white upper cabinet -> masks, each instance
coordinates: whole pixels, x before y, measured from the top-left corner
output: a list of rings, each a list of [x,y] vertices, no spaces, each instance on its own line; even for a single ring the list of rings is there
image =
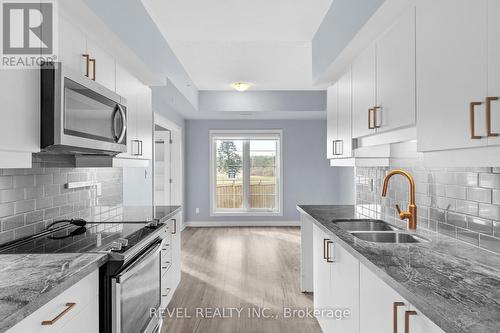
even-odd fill
[[[352,86],[351,73],[349,70],[338,82],[338,132],[337,141],[335,147],[335,151],[338,157],[343,158],[347,158],[352,157]]]
[[[338,84],[335,84],[327,89],[327,158],[330,159],[336,158],[335,152],[335,148],[336,142],[338,138],[338,125],[339,121],[338,116]]]
[[[351,72],[349,71],[334,85],[328,88],[327,93],[327,156],[329,159],[348,158],[352,156],[352,101]]]
[[[411,7],[402,14],[394,25],[378,40],[363,52],[354,62],[352,66],[352,133],[355,138],[415,125],[415,7]]]
[[[367,49],[356,59],[352,65],[352,133],[354,138],[360,137],[376,133],[373,121],[374,112],[373,109],[377,104],[376,95],[376,46],[372,45]]]
[[[500,35],[500,20],[497,18],[500,13],[500,1],[496,0],[489,0],[488,3],[488,72],[488,92],[487,97],[490,97],[486,102],[491,104],[490,115],[490,119],[491,129],[489,134],[488,143],[498,145],[500,144],[500,136],[495,136],[495,134],[500,134],[500,43],[498,39]]]
[[[411,7],[402,14],[397,21],[381,38],[377,43],[377,78],[376,82],[377,100],[377,106],[380,108],[376,110],[377,122],[377,132],[382,132],[404,127],[415,125],[416,112],[415,111],[415,83],[415,7]]]
[[[418,151],[431,151],[475,147],[487,145],[486,132],[485,110],[484,106],[488,91],[488,68],[487,64],[488,54],[488,0],[418,0],[417,5],[417,79]],[[491,5],[496,2],[489,11],[495,21],[500,12],[490,12],[498,6],[498,1],[491,1]],[[497,44],[490,52],[498,52],[498,40],[493,36],[492,45]],[[497,54],[495,62],[499,62]],[[478,138],[472,138],[473,134]]]
[[[137,129],[138,132],[137,135],[141,141],[141,152],[140,159],[146,159],[151,160],[153,157],[153,122],[152,99],[152,93],[150,87],[143,84],[141,91],[141,102],[138,120]]]
[[[89,54],[91,60],[89,65],[90,75],[92,79],[113,91],[115,91],[116,87],[116,65],[114,57],[112,56],[99,45],[91,39],[87,39],[87,54]]]
[[[65,66],[82,75],[86,75],[86,59],[82,56],[87,53],[87,40],[83,31],[69,22],[65,17],[59,17],[59,23],[60,27],[59,32],[59,46],[60,54],[59,60],[64,63]]]
[[[2,104],[0,113],[2,118],[0,122],[0,150],[23,152],[40,152],[40,70],[10,69],[0,69],[0,100]],[[5,165],[5,161],[0,161],[0,167]]]
[[[144,159],[148,160],[152,159],[153,131],[153,117],[151,97],[151,89],[140,81],[122,66],[117,65],[116,70],[116,92],[127,99],[127,152],[117,156],[119,157]]]

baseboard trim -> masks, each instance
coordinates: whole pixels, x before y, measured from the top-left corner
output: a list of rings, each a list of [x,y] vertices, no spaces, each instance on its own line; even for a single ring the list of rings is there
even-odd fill
[[[300,221],[189,221],[184,223],[186,227],[281,227],[300,226]]]

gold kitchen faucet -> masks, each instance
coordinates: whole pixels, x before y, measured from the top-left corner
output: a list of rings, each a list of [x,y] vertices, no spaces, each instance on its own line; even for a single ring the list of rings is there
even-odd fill
[[[387,174],[384,180],[382,196],[386,198],[389,182],[392,176],[397,175],[401,175],[407,178],[409,182],[410,186],[410,203],[408,211],[401,211],[400,207],[396,203],[396,208],[400,216],[401,220],[408,220],[408,229],[412,230],[416,230],[417,224],[417,207],[415,203],[415,183],[414,179],[411,174],[405,171],[401,170],[393,170]]]

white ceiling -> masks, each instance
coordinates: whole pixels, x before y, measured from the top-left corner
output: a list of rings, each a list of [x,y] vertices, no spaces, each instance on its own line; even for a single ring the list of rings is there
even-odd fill
[[[253,90],[305,90],[322,88],[312,86],[311,40],[333,0],[142,0],[146,8],[199,90],[231,90],[230,84],[237,81],[247,81],[254,84]]]

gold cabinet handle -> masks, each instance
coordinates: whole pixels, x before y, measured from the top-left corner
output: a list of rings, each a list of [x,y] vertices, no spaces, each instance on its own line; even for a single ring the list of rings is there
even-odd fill
[[[475,130],[475,112],[476,106],[482,105],[482,102],[471,102],[470,105],[470,129],[471,139],[480,139],[483,137],[476,135]]]
[[[372,126],[372,113],[374,113],[374,109],[373,108],[369,108],[371,109],[368,109],[368,127],[369,129],[373,129],[376,127]]]
[[[487,136],[490,137],[498,137],[499,135],[499,133],[493,133],[491,127],[491,103],[494,101],[496,101],[500,99],[497,97],[487,97],[486,100],[486,118]]]
[[[327,259],[327,247],[326,242],[330,240],[328,239],[324,239],[323,244],[323,257],[326,261]]]
[[[410,316],[417,315],[417,312],[415,311],[405,311],[405,333],[410,333],[410,328],[409,324],[410,320]]]
[[[172,219],[173,223],[173,229],[172,234],[176,234],[177,232],[177,221],[176,219]]]
[[[393,333],[397,333],[398,331],[398,307],[403,306],[406,304],[402,302],[394,302],[393,305]]]
[[[374,120],[373,125],[374,123],[373,128],[380,128],[381,126],[377,124],[377,111],[380,111],[381,109],[381,107],[377,106],[376,105],[373,109],[373,122]]]
[[[95,81],[96,81],[96,59],[89,59],[89,62],[92,63],[93,67],[93,76],[92,80]]]
[[[334,244],[334,242],[330,240],[327,240],[326,245],[326,260],[328,263],[332,263],[335,261],[331,258],[329,248],[330,250],[330,244]]]
[[[82,55],[86,60],[86,72],[85,76],[88,77],[89,77],[90,73],[90,68],[89,70],[90,62],[90,55],[88,54],[84,54]]]
[[[46,326],[53,325],[73,308],[76,306],[76,303],[66,303],[66,309],[65,309],[59,314],[51,320],[43,321],[42,321],[41,325]]]

